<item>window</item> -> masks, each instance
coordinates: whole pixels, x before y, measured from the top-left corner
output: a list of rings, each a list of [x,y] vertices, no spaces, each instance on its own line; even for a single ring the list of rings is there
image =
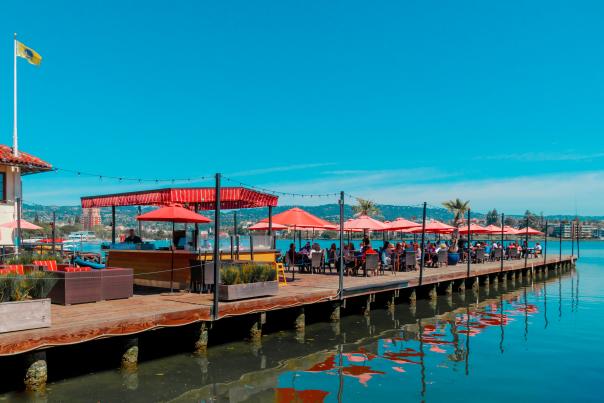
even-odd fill
[[[6,173],[4,172],[0,172],[0,202],[6,202]]]

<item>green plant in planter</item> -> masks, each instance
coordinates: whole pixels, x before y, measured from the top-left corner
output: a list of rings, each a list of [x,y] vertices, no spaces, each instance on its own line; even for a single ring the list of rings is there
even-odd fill
[[[21,252],[18,256],[14,256],[6,260],[7,265],[8,264],[17,265],[21,264],[24,265],[29,264],[33,264],[34,258],[33,254],[26,252]]]
[[[0,275],[0,302],[21,301],[29,299],[36,299],[45,298],[58,280],[52,273],[37,271],[33,271],[23,275],[19,275],[15,273]]]
[[[15,289],[17,285],[17,274],[13,273],[9,273],[11,274],[6,274],[0,275],[0,302],[7,302],[12,301],[13,296]]]
[[[221,281],[223,285],[243,284],[270,281],[274,281],[276,278],[276,270],[271,264],[263,263],[251,263],[235,264],[229,264],[222,267],[221,272]]]
[[[226,285],[231,285],[238,284],[241,282],[239,269],[238,268],[229,266],[230,267],[222,268],[221,271],[221,279],[223,284]]]

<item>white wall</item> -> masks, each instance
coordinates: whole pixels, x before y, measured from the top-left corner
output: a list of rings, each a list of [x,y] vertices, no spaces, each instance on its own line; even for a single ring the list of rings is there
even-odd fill
[[[6,202],[0,201],[0,224],[17,220],[16,196],[20,194],[21,184],[21,179],[19,169],[20,168],[12,166],[0,165],[0,172],[4,172],[6,175],[6,192],[5,196]],[[13,233],[15,230],[4,228],[0,228],[0,244],[5,245],[10,245],[14,244]]]

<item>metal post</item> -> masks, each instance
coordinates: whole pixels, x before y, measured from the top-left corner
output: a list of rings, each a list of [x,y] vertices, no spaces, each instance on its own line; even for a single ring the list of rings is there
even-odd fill
[[[529,222],[529,218],[527,214],[526,222],[525,241],[525,247],[526,245],[525,254],[525,264],[524,268],[526,269],[527,268],[528,250],[528,234]]]
[[[196,223],[194,225],[194,242],[195,250],[199,250],[200,248],[199,235],[199,225],[200,224]],[[199,211],[199,203],[195,203],[194,205],[195,213],[198,213]]]
[[[268,234],[272,241],[272,248],[276,250],[276,240],[273,233],[273,229],[272,210],[272,206],[268,206],[268,220],[269,228],[268,230],[269,234]]]
[[[233,232],[234,236],[237,236],[238,234],[238,221],[237,212],[235,209],[233,212]]]
[[[547,248],[548,230],[548,222],[546,219],[545,224],[545,228],[544,245],[543,249],[544,259],[544,263],[547,263]]]
[[[57,212],[53,211],[52,218],[52,229],[51,233],[52,241],[52,251],[53,255],[55,254],[56,250],[56,213]]]
[[[571,223],[571,256],[574,256],[574,241],[576,228],[575,223],[573,220]]]
[[[576,236],[577,246],[577,258],[580,258],[580,245],[579,247],[580,242],[579,242],[581,235],[581,226],[579,221],[578,224],[578,231]]]
[[[562,221],[560,221],[559,230],[559,262],[561,262],[562,254],[562,234],[563,226]]]
[[[138,234],[142,239],[142,221],[138,220],[137,219],[138,223]],[[142,210],[141,206],[138,206],[138,215],[140,215],[142,214]]]
[[[214,320],[218,319],[218,290],[220,282],[220,252],[219,248],[220,236],[220,220],[221,198],[221,174],[216,172],[215,179],[215,202],[214,237],[213,264],[214,262],[214,284],[213,307],[213,316]]]
[[[467,265],[467,278],[471,277],[470,276],[471,270],[471,211],[472,210],[468,209],[467,216],[467,221],[468,235],[467,233],[468,241],[468,246]]]
[[[17,196],[16,200],[17,204],[17,227],[16,252],[16,256],[20,256],[19,255],[21,244],[22,237],[21,224],[21,198]]]
[[[116,207],[114,206],[111,207],[112,221],[112,244],[115,244],[116,242],[116,222],[115,224],[116,218]]]
[[[504,213],[502,213],[501,218],[501,246],[500,244],[501,249],[501,253],[500,270],[501,274],[503,272],[504,262],[504,255],[505,251],[504,244],[504,221],[505,217]]]
[[[339,231],[340,229],[339,238],[340,247],[339,256],[339,295],[341,301],[343,298],[343,281],[344,267],[343,254],[344,232],[344,193],[342,190],[340,194],[339,207]]]
[[[421,286],[423,281],[423,271],[425,262],[424,261],[424,245],[425,237],[426,215],[426,208],[427,204],[425,201],[423,204],[422,233],[421,233],[420,256],[421,258],[420,263],[419,286]]]

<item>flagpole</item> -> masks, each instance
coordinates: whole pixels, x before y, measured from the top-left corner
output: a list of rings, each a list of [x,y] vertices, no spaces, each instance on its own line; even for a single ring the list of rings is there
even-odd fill
[[[17,40],[16,38],[18,33],[14,33],[14,56],[13,54],[14,60],[14,115],[13,138],[13,154],[16,158],[19,155],[18,150],[18,142],[17,119]]]

